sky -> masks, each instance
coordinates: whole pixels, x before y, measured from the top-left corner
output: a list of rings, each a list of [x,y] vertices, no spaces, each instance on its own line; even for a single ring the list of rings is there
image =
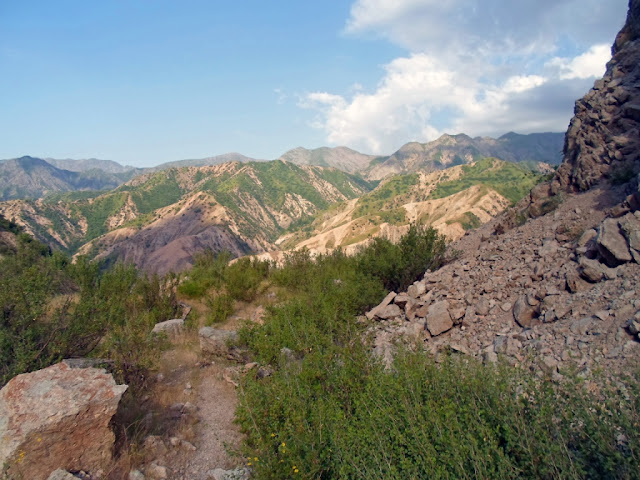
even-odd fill
[[[44,158],[102,158],[136,166],[151,166],[172,160],[202,158],[235,151],[256,159],[275,159],[291,148],[345,145],[366,154],[390,154],[409,141],[429,142],[444,133],[496,137],[513,130],[520,133],[566,130],[575,103],[604,72],[615,35],[625,21],[627,0],[263,0],[0,0],[0,159],[29,155]]]

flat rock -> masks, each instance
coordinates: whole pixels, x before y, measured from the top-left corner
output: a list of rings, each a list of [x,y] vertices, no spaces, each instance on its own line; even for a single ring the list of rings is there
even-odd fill
[[[409,287],[407,291],[407,295],[412,298],[417,299],[421,296],[426,293],[426,285],[422,282],[416,282],[410,286]]]
[[[77,480],[77,477],[76,477],[69,472],[65,470],[61,469],[57,469],[51,473],[47,479],[48,480]]]
[[[608,218],[602,222],[597,239],[598,251],[609,266],[612,267],[631,261],[632,257],[626,240],[621,231],[618,220],[613,218]]]
[[[622,232],[628,243],[628,245],[632,250],[640,251],[640,221],[635,215],[628,213],[618,221]]]
[[[592,283],[596,283],[602,281],[605,277],[605,267],[598,261],[593,259],[589,259],[585,257],[581,257],[579,262],[580,268],[580,275],[588,281]]]
[[[44,369],[16,376],[0,390],[0,464],[8,465],[9,478],[28,478],[34,480],[45,480],[53,470],[60,469],[71,471],[96,471],[105,467],[111,460],[114,435],[109,426],[110,421],[127,386],[116,384],[112,376],[101,369],[90,368],[73,369],[62,362]]]
[[[157,334],[164,333],[171,339],[175,338],[183,332],[184,324],[184,320],[181,318],[175,319],[168,320],[155,324],[154,328],[152,329],[152,333]]]
[[[443,300],[433,304],[428,308],[425,325],[427,329],[432,336],[436,336],[447,331],[453,327],[453,322],[449,313],[449,304],[447,300]]]
[[[224,356],[228,353],[229,349],[227,345],[229,341],[233,340],[237,337],[237,333],[234,331],[215,329],[211,327],[202,327],[199,331],[199,338],[201,350],[204,352],[220,356]]]
[[[368,319],[371,320],[377,316],[378,311],[383,309],[387,306],[393,301],[397,294],[394,292],[390,292],[383,300],[380,304],[365,314]]]
[[[399,306],[395,304],[390,304],[383,308],[377,310],[376,317],[382,319],[391,319],[400,316],[402,312]]]

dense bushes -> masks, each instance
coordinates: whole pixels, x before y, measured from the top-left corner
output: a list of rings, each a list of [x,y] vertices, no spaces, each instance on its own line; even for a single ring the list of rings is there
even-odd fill
[[[296,252],[287,258],[283,267],[270,274],[270,281],[284,290],[279,297],[284,300],[269,309],[263,325],[248,326],[240,332],[240,341],[249,347],[259,362],[273,366],[273,374],[265,378],[246,376],[242,383],[237,418],[246,434],[245,453],[254,478],[275,479],[298,478],[343,479],[470,478],[639,478],[640,437],[637,426],[640,421],[638,378],[629,380],[623,396],[617,386],[603,390],[596,396],[587,392],[580,380],[567,374],[567,384],[557,385],[508,366],[485,366],[470,357],[449,356],[437,363],[423,351],[400,351],[391,369],[372,359],[364,323],[355,317],[380,300],[386,288],[404,289],[424,270],[410,268],[415,262],[436,269],[442,260],[444,245],[436,232],[412,227],[410,234],[397,245],[377,240],[353,257],[347,257],[339,251],[312,260],[308,252]]]
[[[162,287],[158,278],[139,277],[133,267],[117,266],[102,273],[98,265],[81,258],[75,265],[61,252],[50,253],[49,249],[25,234],[19,234],[16,253],[0,259],[0,303],[2,310],[0,325],[0,385],[4,385],[8,380],[17,374],[42,368],[67,357],[92,355],[105,356],[115,361],[116,372],[121,372],[120,379],[135,383],[140,379],[136,376],[152,357],[157,343],[151,342],[149,332],[156,322],[174,317],[176,307],[175,298]]]
[[[381,238],[375,238],[370,245],[365,246],[356,258],[357,267],[360,272],[380,279],[387,290],[401,291],[405,289],[427,270],[439,267],[444,260],[445,246],[444,238],[440,235],[434,229],[412,224],[407,232],[400,240],[398,244],[393,244],[389,240]]]

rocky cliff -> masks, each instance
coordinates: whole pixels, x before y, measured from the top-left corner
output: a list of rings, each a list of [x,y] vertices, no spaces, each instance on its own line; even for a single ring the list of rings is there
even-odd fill
[[[624,182],[640,171],[640,0],[630,0],[628,17],[625,25],[618,35],[612,48],[613,57],[608,64],[604,77],[596,82],[586,96],[576,102],[575,115],[571,122],[565,138],[564,152],[565,160],[559,169],[553,184],[554,193],[561,190],[578,191],[585,191],[604,179],[609,179],[616,183]]]

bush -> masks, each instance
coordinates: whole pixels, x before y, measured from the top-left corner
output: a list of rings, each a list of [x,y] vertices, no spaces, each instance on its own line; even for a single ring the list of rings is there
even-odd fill
[[[3,385],[15,375],[43,368],[68,357],[95,355],[111,358],[122,373],[129,369],[143,370],[151,363],[139,361],[144,357],[153,358],[155,349],[153,342],[144,343],[140,338],[147,338],[151,329],[156,322],[173,317],[177,307],[175,299],[156,277],[139,277],[134,267],[118,265],[102,272],[98,263],[89,263],[83,256],[73,265],[69,258],[59,252],[51,254],[48,249],[26,235],[19,239],[17,252],[0,260],[0,303],[2,310],[0,325],[0,385]],[[127,375],[127,383],[136,382],[136,378]]]
[[[220,323],[226,320],[234,311],[234,302],[232,296],[225,294],[219,294],[210,299],[207,300],[207,305],[210,309],[210,312],[205,323],[209,326],[216,323]]]
[[[437,269],[444,261],[444,256],[446,245],[444,238],[434,229],[411,223],[408,233],[403,236],[397,245],[384,238],[375,238],[370,245],[365,246],[356,257],[359,270],[366,274],[380,279],[387,290],[399,291],[404,290],[428,269]]]
[[[194,257],[194,265],[189,272],[188,277],[178,286],[178,292],[187,297],[192,298],[200,298],[211,288],[219,288],[223,285],[228,264],[232,257],[230,253],[226,251],[216,253],[210,250],[208,250]]]
[[[371,358],[371,344],[365,333],[366,324],[357,321],[355,317],[380,300],[386,286],[403,288],[427,267],[435,268],[443,261],[444,243],[434,231],[413,228],[396,247],[385,241],[375,241],[354,257],[346,257],[341,251],[311,259],[307,251],[290,254],[283,267],[273,272],[272,279],[288,290],[289,299],[269,308],[263,325],[250,325],[240,331],[240,342],[249,347],[258,362],[273,366],[273,374],[267,378],[244,377],[241,387],[237,419],[246,435],[244,450],[255,479],[316,478],[320,479],[491,478],[639,478],[640,435],[637,426],[640,421],[640,382],[637,376],[628,381],[625,395],[610,387],[594,399],[578,378],[567,375],[567,383],[559,386],[509,366],[485,366],[470,357],[451,356],[436,364],[426,352],[399,351],[390,370]],[[292,354],[281,353],[286,346]],[[411,267],[420,261],[424,267]]]
[[[227,268],[225,276],[225,287],[228,294],[234,299],[249,302],[255,299],[261,282],[268,276],[269,270],[269,262],[262,261],[245,257],[238,260]]]

